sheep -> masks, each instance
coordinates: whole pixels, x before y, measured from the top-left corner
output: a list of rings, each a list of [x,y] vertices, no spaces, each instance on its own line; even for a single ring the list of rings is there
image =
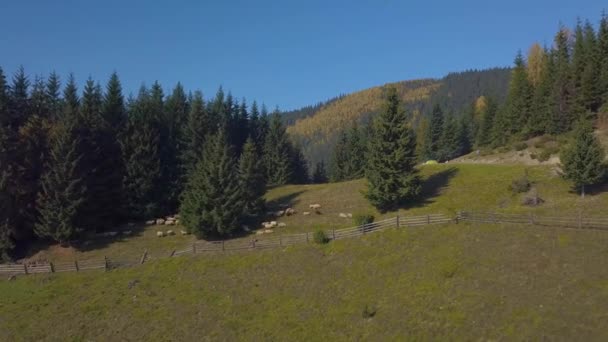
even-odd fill
[[[285,213],[286,212],[282,210],[278,210],[280,211],[275,212],[275,216],[278,217],[280,217],[284,215]]]
[[[189,233],[187,231],[181,230],[181,235],[189,235]]]
[[[276,221],[271,221],[270,223],[271,227],[276,227],[278,224],[278,222]]]
[[[165,220],[161,218],[157,219],[156,220],[156,224],[159,225],[163,225],[165,222]]]
[[[167,236],[171,236],[175,235],[174,231],[172,230],[168,230],[166,233]]]
[[[303,215],[306,216],[310,215],[310,212],[303,212]]]
[[[262,230],[258,230],[257,232],[256,230],[256,235],[260,235],[264,234],[264,231]]]
[[[348,217],[347,214],[343,213],[341,213],[340,212],[339,217],[343,218],[347,218]]]
[[[296,214],[296,212],[293,208],[289,208],[285,210],[285,214],[286,216],[290,216]]]
[[[166,222],[165,220],[165,225],[175,225],[175,221],[171,220],[167,220]]]
[[[321,208],[321,205],[319,204],[310,204],[309,207],[310,209],[317,210]]]
[[[248,232],[250,232],[250,228],[248,226],[244,225],[242,227],[243,231]]]
[[[347,217],[350,218],[354,217],[353,216],[352,213],[347,213]]]
[[[160,231],[157,231],[157,237],[163,237],[165,236],[164,232]]]
[[[125,231],[121,232],[124,234],[122,235],[127,235],[127,236],[132,234],[132,231],[130,230]]]
[[[286,227],[287,226],[286,223],[282,222],[280,222],[279,224],[278,222],[278,227]]]
[[[265,230],[264,231],[265,234],[267,234],[275,232],[271,229],[267,229]]]
[[[178,219],[176,220],[175,221],[175,225],[179,225],[180,224],[180,220]]]
[[[147,225],[153,225],[155,224],[155,220],[149,220],[144,223]]]

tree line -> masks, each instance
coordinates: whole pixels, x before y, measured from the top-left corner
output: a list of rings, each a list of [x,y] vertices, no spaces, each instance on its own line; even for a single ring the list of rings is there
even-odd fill
[[[239,101],[220,87],[215,96],[206,101],[200,91],[188,92],[179,84],[167,96],[157,81],[150,87],[142,86],[136,95],[125,98],[118,75],[113,73],[104,88],[89,77],[81,93],[72,74],[63,85],[58,74],[52,72],[46,79],[38,76],[31,80],[21,67],[9,82],[0,67],[0,256],[7,260],[15,247],[39,239],[68,244],[86,234],[102,231],[124,222],[148,219],[181,212],[185,226],[200,237],[225,236],[258,219],[264,211],[264,196],[267,186],[309,182],[308,165],[299,148],[290,141],[277,108],[273,113],[254,102],[249,107],[245,99]]]

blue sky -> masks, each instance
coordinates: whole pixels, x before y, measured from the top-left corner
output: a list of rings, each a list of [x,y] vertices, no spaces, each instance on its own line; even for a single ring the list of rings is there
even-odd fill
[[[54,69],[65,78],[70,71],[74,73],[81,86],[89,75],[104,84],[112,70],[119,73],[126,93],[135,93],[142,83],[150,84],[157,79],[168,91],[180,80],[188,90],[201,89],[207,98],[213,96],[220,84],[237,96],[289,110],[339,95],[392,81],[442,76],[451,71],[510,65],[517,50],[525,50],[535,41],[549,44],[560,22],[572,27],[578,16],[596,23],[607,4],[600,1],[440,1],[372,0],[352,1],[282,0],[232,1],[119,1],[5,0],[0,3],[0,65],[9,76],[22,64],[28,74],[47,74]]]

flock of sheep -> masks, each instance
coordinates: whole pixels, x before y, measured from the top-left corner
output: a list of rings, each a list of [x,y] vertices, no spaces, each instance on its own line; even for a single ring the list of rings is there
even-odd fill
[[[174,214],[176,215],[169,216],[165,218],[160,218],[153,220],[146,221],[146,225],[162,225],[171,226],[180,224],[179,214]],[[166,232],[162,231],[157,231],[157,237],[162,237],[175,235],[175,232],[172,230],[167,230]],[[181,230],[181,235],[189,235],[190,233],[184,230]]]

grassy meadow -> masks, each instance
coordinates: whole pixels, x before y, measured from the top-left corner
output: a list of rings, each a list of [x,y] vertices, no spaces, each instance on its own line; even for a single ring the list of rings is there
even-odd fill
[[[192,243],[193,236],[155,237],[156,230],[169,227],[135,227],[133,236],[114,241],[97,241],[82,251],[66,251],[51,247],[38,254],[51,259],[90,258],[106,255],[118,258],[137,258],[147,248],[155,260],[134,268],[20,277],[13,281],[0,280],[0,341],[93,341],[242,340],[265,341],[304,340],[308,341],[427,340],[607,340],[608,332],[603,327],[608,315],[608,232],[510,225],[460,224],[392,229],[357,238],[335,241],[326,245],[306,244],[271,250],[216,253],[160,259],[173,249]],[[453,214],[460,209],[485,211],[520,212],[566,216],[578,213],[607,216],[608,194],[597,189],[583,200],[549,167],[539,166],[443,164],[422,167],[421,173],[425,181],[421,203],[399,211],[399,215]],[[339,213],[372,213],[379,219],[397,214],[376,212],[363,197],[364,180],[331,184],[286,186],[268,191],[269,209],[291,206],[299,213],[278,219],[288,225],[274,230],[279,234],[352,226],[352,219],[339,218]],[[522,206],[523,194],[513,194],[508,187],[526,171],[545,204],[535,208]],[[302,215],[313,202],[322,204],[321,214]]]

